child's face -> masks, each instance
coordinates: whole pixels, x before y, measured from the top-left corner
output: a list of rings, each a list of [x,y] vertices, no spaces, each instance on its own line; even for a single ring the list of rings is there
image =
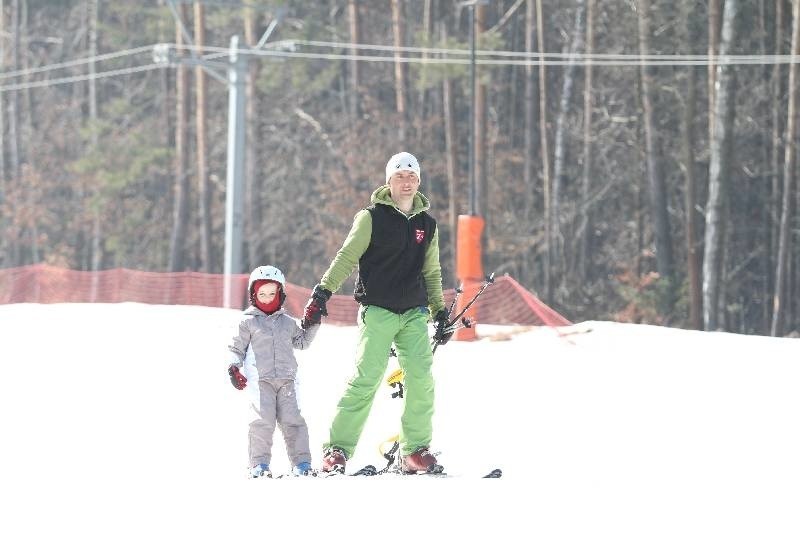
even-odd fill
[[[278,289],[278,283],[271,282],[263,285],[259,288],[256,294],[256,298],[260,303],[267,304],[271,303],[277,295]]]

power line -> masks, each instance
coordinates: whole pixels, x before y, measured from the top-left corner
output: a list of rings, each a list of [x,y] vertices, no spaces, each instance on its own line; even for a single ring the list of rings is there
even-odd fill
[[[476,50],[475,55],[479,57],[502,57],[528,59],[538,64],[543,58],[546,65],[565,65],[574,64],[610,66],[643,65],[747,65],[786,64],[800,62],[800,57],[789,55],[735,55],[717,56],[682,54],[622,54],[545,52],[545,53],[496,50]],[[292,50],[274,50],[280,47],[293,47],[302,46],[385,52],[404,52],[414,54],[469,55],[471,51],[464,49],[400,46],[305,40],[285,40],[269,44],[270,48],[257,50],[240,49],[239,53],[258,56],[291,57],[363,61],[393,61],[444,64],[465,64],[464,61],[443,57],[405,57],[366,55],[353,55],[311,52],[299,52]],[[29,75],[105,61],[152,51],[152,44],[133,48],[59,63],[0,73],[0,80]],[[230,50],[226,47],[167,44],[171,48],[211,53],[203,59],[214,59],[227,56]],[[531,65],[530,61],[505,61],[493,59],[478,59],[479,64],[496,65]]]
[[[733,55],[729,56],[610,54],[530,53],[526,52],[475,50],[480,57],[475,64],[491,66],[523,66],[543,64],[553,66],[580,65],[607,66],[645,66],[770,65],[796,63],[800,62],[800,56],[788,55]],[[311,52],[279,49],[280,47],[307,46],[385,52],[397,51],[414,54],[463,55],[469,54],[468,50],[418,47],[402,47],[317,41],[280,41],[271,44],[271,48],[252,49],[242,48],[236,52],[253,56],[292,59],[313,59],[337,61],[395,62],[440,65],[469,65],[469,58],[450,57],[406,56]],[[165,66],[161,64],[146,65],[53,79],[0,85],[0,92],[58,85],[148,71]],[[7,79],[105,61],[152,51],[153,45],[134,48],[91,57],[0,74],[0,79]],[[231,51],[226,47],[167,44],[169,48],[177,50],[192,50],[205,54],[204,59],[209,60],[220,59],[220,65],[224,65],[224,60]],[[493,55],[506,59],[490,59]]]
[[[800,56],[789,55],[683,56],[660,56],[633,54],[626,55],[622,54],[537,53],[476,50],[476,55],[490,56],[495,55],[513,57],[519,57],[523,59],[476,59],[476,64],[500,66],[523,66],[540,64],[560,66],[572,65],[615,66],[647,66],[758,65],[800,63]],[[251,50],[244,48],[237,53],[257,56],[272,57],[384,62],[393,62],[431,64],[468,64],[470,60],[450,57],[429,57],[381,55],[361,55],[338,53],[300,52],[292,50],[271,49],[267,50]],[[397,47],[377,45],[367,45],[362,49],[370,49],[382,51],[411,51],[415,53],[469,55],[469,51],[456,49],[416,48],[409,50],[403,50],[410,47]],[[221,57],[228,54],[228,48],[206,46],[193,48],[211,54],[207,57]],[[281,41],[272,44],[277,45],[290,46],[304,43],[300,41]],[[190,45],[169,45],[177,49],[190,49]],[[343,48],[360,47],[344,43],[334,43]]]
[[[476,56],[518,57],[522,59],[478,59],[478,64],[493,65],[527,65],[538,64],[541,60],[547,65],[639,66],[646,65],[746,65],[787,64],[800,62],[800,56],[786,55],[672,55],[556,53],[503,51],[476,50]],[[259,56],[312,58],[363,61],[393,61],[421,63],[462,64],[469,61],[454,58],[436,57],[361,55],[336,53],[300,52],[293,50],[283,50],[279,48],[294,48],[305,45],[313,46],[386,52],[408,52],[418,54],[459,55],[470,55],[470,50],[415,47],[398,47],[387,45],[367,45],[331,42],[286,40],[272,43],[273,47],[268,50],[258,50],[240,49],[238,53]],[[212,53],[209,57],[221,57],[228,54],[228,48],[209,46],[199,47],[188,45],[179,45],[169,44],[174,48]]]
[[[52,86],[78,82],[105,78],[148,71],[165,67],[165,65],[153,63],[136,67],[131,67],[107,71],[61,78],[43,80],[6,85],[0,85],[0,93],[31,88],[47,87]]]
[[[152,51],[152,45],[148,45],[130,49],[74,60],[14,71],[8,72],[0,73],[0,80],[45,72],[78,66],[92,63],[96,63],[109,60]]]

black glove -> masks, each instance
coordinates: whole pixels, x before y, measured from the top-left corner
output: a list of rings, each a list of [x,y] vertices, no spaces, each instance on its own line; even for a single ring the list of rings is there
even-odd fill
[[[443,345],[447,343],[453,335],[454,330],[447,331],[449,319],[448,312],[444,310],[440,310],[434,317],[434,322],[435,330],[433,338],[439,345]]]
[[[247,381],[246,376],[242,375],[238,367],[234,365],[230,365],[228,369],[228,373],[232,384],[236,389],[241,390],[245,388]]]
[[[326,305],[327,300],[331,297],[331,291],[323,288],[319,285],[315,285],[311,297],[304,309],[303,317],[301,320],[301,327],[305,329],[316,324],[320,324],[322,316],[328,316]]]

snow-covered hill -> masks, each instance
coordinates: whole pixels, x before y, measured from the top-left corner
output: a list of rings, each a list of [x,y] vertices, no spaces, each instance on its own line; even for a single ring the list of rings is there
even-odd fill
[[[0,305],[0,413],[0,479],[3,489],[0,529],[5,531],[156,531],[317,530],[336,531],[493,529],[499,531],[800,531],[800,341],[589,321],[564,329],[479,326],[480,342],[446,344],[436,354],[437,407],[433,448],[453,478],[411,477],[255,480],[246,478],[248,408],[245,395],[231,387],[226,373],[227,345],[240,313],[227,309],[126,304]],[[353,367],[355,328],[323,326],[311,350],[299,353],[303,413],[309,425],[315,464],[338,398]],[[386,385],[379,392],[351,468],[370,463],[382,466],[377,444],[397,432],[401,405]],[[272,468],[278,472],[289,469],[280,435],[276,435]],[[478,479],[495,466],[505,471],[501,480]]]

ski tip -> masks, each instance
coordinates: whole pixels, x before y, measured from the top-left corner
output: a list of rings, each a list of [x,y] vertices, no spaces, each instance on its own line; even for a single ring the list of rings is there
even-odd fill
[[[374,476],[378,474],[377,470],[375,466],[370,464],[365,466],[351,475],[354,476]]]
[[[444,472],[444,468],[442,465],[438,464],[433,464],[428,467],[427,472],[429,474],[443,474]]]

